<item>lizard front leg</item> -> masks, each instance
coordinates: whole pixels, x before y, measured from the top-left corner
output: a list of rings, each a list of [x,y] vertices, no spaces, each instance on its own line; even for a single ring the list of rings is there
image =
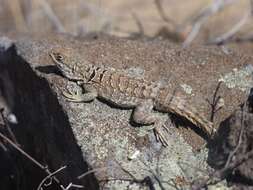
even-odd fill
[[[88,102],[94,100],[98,95],[96,88],[95,88],[90,84],[81,84],[81,86],[85,92],[83,93],[82,89],[80,88],[77,89],[79,90],[72,91],[68,90],[68,92],[64,91],[62,92],[64,96],[64,97],[68,99],[68,101],[75,102]]]
[[[145,100],[141,103],[137,105],[133,113],[133,120],[137,123],[145,125],[152,125],[153,123],[153,126],[146,128],[149,130],[153,129],[157,140],[161,142],[163,146],[167,146],[169,144],[164,136],[161,128],[163,127],[167,130],[168,130],[163,124],[160,117],[154,113],[153,112],[152,113],[154,104],[153,105],[153,100],[149,99],[150,100]]]

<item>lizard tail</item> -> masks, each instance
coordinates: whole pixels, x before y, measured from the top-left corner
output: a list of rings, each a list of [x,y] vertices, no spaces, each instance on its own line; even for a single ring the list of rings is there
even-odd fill
[[[185,118],[192,123],[198,127],[202,130],[210,137],[215,131],[215,129],[212,122],[208,120],[196,110],[193,106],[189,106],[186,101],[182,98],[177,97],[173,96],[173,98],[171,95],[170,100],[163,102],[158,102],[160,109],[161,107],[161,111],[174,113],[180,116]]]

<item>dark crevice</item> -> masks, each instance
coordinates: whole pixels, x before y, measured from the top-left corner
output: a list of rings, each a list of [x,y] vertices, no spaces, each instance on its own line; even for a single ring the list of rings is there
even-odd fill
[[[0,56],[0,84],[4,83],[8,80],[9,85],[1,85],[0,102],[0,106],[7,107],[11,112],[15,114],[18,120],[18,124],[9,124],[9,125],[22,149],[35,159],[48,168],[52,172],[58,169],[62,166],[66,165],[68,167],[57,175],[64,186],[70,183],[83,185],[87,189],[98,189],[98,183],[94,175],[89,175],[78,181],[76,177],[90,169],[87,163],[83,160],[82,153],[77,144],[67,117],[58,101],[55,93],[53,93],[46,79],[38,77],[26,61],[16,54],[15,46],[11,46],[8,50],[1,49]],[[41,181],[47,174],[41,169],[5,142],[7,149],[5,152],[0,146],[0,189],[36,189]],[[49,189],[59,189],[59,187],[52,185]],[[14,90],[8,88],[7,87],[12,86]],[[4,129],[2,125],[1,131]],[[3,142],[1,138],[0,142]]]

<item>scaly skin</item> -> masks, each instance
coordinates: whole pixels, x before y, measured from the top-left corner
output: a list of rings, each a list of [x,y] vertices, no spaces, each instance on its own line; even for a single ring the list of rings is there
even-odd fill
[[[155,109],[162,112],[169,112],[174,113],[185,118],[191,122],[196,126],[200,128],[210,136],[214,130],[212,122],[208,121],[206,118],[199,114],[195,108],[187,104],[185,100],[181,98],[173,96],[170,92],[171,90],[163,86],[161,86],[159,82],[153,82],[135,78],[129,76],[123,72],[112,68],[103,68],[90,64],[89,64],[75,56],[71,49],[63,48],[57,48],[59,49],[54,49],[50,52],[50,56],[64,76],[69,80],[74,81],[84,89],[85,93],[75,92],[63,93],[70,101],[79,102],[88,102],[98,97],[123,108],[134,108],[133,116],[133,120],[139,124],[148,125],[154,124],[153,127],[156,137],[165,146],[168,144],[161,130],[161,126],[168,130],[161,122],[161,118],[151,111]]]

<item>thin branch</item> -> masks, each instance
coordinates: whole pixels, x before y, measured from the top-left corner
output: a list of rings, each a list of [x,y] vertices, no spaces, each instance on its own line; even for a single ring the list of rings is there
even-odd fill
[[[54,25],[56,29],[58,32],[62,32],[62,33],[66,32],[65,28],[64,27],[57,16],[55,14],[51,7],[47,1],[48,0],[39,0],[39,2],[46,14],[46,15],[49,19]]]
[[[225,43],[233,37],[243,26],[247,22],[251,15],[251,13],[249,10],[248,12],[244,14],[244,15],[240,21],[236,24],[228,31],[215,39],[210,41],[208,44],[216,44],[218,45],[223,44]]]
[[[145,35],[144,28],[140,20],[136,14],[134,13],[132,13],[132,15],[134,19],[139,30],[139,33],[138,33],[140,36],[144,36]]]
[[[209,104],[211,107],[211,112],[210,121],[213,122],[214,120],[214,119],[216,112],[220,110],[221,108],[222,107],[217,107],[218,104],[221,98],[222,97],[218,96],[218,92],[220,88],[222,82],[220,81],[217,86],[214,93],[212,100],[212,103],[210,100],[206,99],[206,100]]]
[[[238,150],[241,144],[244,130],[244,113],[246,105],[247,104],[244,104],[242,112],[241,125],[241,127],[237,145],[233,151],[231,151],[227,159],[225,166],[220,170],[218,170],[214,172],[211,174],[210,175],[208,179],[200,181],[200,183],[192,185],[192,190],[199,190],[203,188],[203,187],[207,187],[209,185],[213,185],[218,183],[224,179],[236,168],[253,156],[253,150],[245,154],[238,158],[237,159],[235,162],[232,162],[232,159]]]
[[[0,144],[0,146],[6,153],[8,149],[7,148],[1,141]]]
[[[78,185],[70,183],[67,187],[68,188],[64,188],[63,185],[62,186],[60,182],[54,175],[57,173],[66,168],[66,166],[61,167],[61,168],[56,171],[52,173],[51,173],[47,167],[45,167],[32,157],[24,151],[13,142],[7,137],[0,132],[0,137],[6,141],[17,150],[27,158],[44,171],[48,174],[46,178],[44,178],[38,187],[37,190],[41,190],[41,186],[46,183],[45,182],[48,178],[53,179],[63,190],[67,190],[71,187],[82,188],[84,187],[82,185]]]
[[[0,132],[0,137],[6,141],[17,150],[26,157],[39,167],[44,170],[47,168],[42,165],[28,154],[19,147],[12,141],[7,137]]]
[[[17,146],[20,146],[14,134],[9,125],[7,121],[9,119],[6,119],[6,117],[4,113],[4,109],[2,109],[0,110],[1,116],[2,120],[3,118],[4,126],[6,127],[7,131],[9,134],[11,138]]]
[[[143,165],[148,168],[148,170],[146,170],[152,174],[152,178],[153,176],[157,182],[158,183],[161,190],[165,190],[165,189],[162,183],[163,183],[165,182],[160,179],[161,177],[160,172],[157,164],[156,173],[151,169],[149,165],[147,165],[144,161],[140,160]],[[158,161],[159,163],[159,160]]]
[[[77,179],[80,179],[92,173],[98,172],[99,171],[103,171],[107,169],[108,169],[108,167],[104,167],[102,168],[98,168],[90,170],[78,176]]]
[[[49,175],[52,173],[48,170],[48,168],[39,163],[39,162],[32,157],[19,147],[7,137],[0,132],[0,137],[6,141],[13,147],[17,150],[23,155],[31,161],[40,168],[44,171]],[[60,181],[56,178],[53,179],[60,185]]]
[[[41,182],[37,188],[37,190],[42,190],[42,188],[43,190],[42,185],[47,184],[45,183],[48,179],[52,179],[53,175],[54,176],[61,171],[67,167],[65,166],[63,166],[57,170],[56,171],[51,173],[44,178]]]
[[[176,24],[172,19],[167,16],[164,10],[162,5],[161,0],[155,0],[155,4],[162,19],[166,22],[173,25],[175,28]]]
[[[65,190],[69,190],[71,187],[75,188],[82,189],[85,187],[81,185],[78,185],[70,183],[67,187],[64,188],[62,185],[61,187],[63,190],[63,187]]]
[[[208,18],[204,18],[195,23],[190,33],[187,37],[183,43],[182,47],[185,48],[189,46],[196,37],[199,32],[202,25],[207,19]]]
[[[144,179],[140,180],[136,178],[132,173],[131,175],[131,172],[126,169],[118,162],[118,164],[119,164],[122,171],[123,171],[131,177],[134,182],[142,184],[144,183],[147,184],[150,190],[155,190],[154,185],[150,177],[151,176],[146,176]],[[160,188],[163,190],[165,189]]]
[[[15,0],[9,1],[11,0],[7,1],[5,2],[7,2],[10,9],[10,11],[13,17],[15,25],[17,31],[22,32],[26,32],[28,30],[27,27],[24,15],[22,11],[21,2],[23,2],[19,0]]]
[[[245,126],[244,123],[245,118],[244,117],[244,112],[246,108],[246,104],[245,102],[242,110],[241,128],[239,136],[237,145],[233,151],[231,152],[230,153],[228,157],[227,161],[225,165],[225,168],[228,168],[230,163],[231,163],[233,156],[235,155],[239,148],[241,144],[242,140],[242,138],[244,131]]]
[[[199,12],[199,14],[194,18],[193,19],[193,24],[192,29],[185,41],[183,42],[183,46],[184,48],[189,46],[196,37],[200,30],[202,26],[209,18],[211,16],[222,10],[226,5],[230,4],[236,0],[213,0],[213,3]]]
[[[250,0],[250,5],[251,11],[251,15],[253,15],[253,0]]]

